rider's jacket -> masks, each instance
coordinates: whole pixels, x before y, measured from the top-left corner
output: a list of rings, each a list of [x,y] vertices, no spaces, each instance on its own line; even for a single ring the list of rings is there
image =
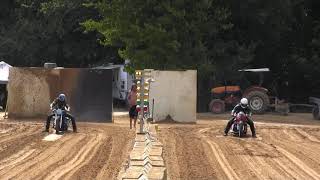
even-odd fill
[[[65,102],[67,101],[60,101],[57,97],[51,104],[51,106],[53,109],[58,108],[60,109],[69,108],[69,105]]]
[[[237,114],[242,111],[243,112],[246,114],[251,114],[251,111],[248,106],[246,107],[242,107],[240,103],[236,105],[232,111],[232,115],[235,114]]]

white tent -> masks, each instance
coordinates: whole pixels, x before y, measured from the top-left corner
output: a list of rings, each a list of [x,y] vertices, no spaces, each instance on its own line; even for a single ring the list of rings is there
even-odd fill
[[[12,66],[3,61],[1,61],[0,64],[0,84],[7,84],[8,82],[9,74],[9,70],[11,66],[12,68]]]

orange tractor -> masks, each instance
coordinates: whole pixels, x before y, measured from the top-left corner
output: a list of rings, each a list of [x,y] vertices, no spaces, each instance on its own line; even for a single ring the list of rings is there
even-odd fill
[[[247,97],[249,104],[249,106],[253,113],[257,113],[260,114],[265,112],[268,108],[272,106],[279,110],[279,102],[277,98],[268,95],[268,89],[262,87],[263,79],[263,73],[271,71],[267,68],[263,68],[259,69],[248,69],[238,70],[244,74],[249,72],[254,73],[258,73],[260,78],[259,79],[259,83],[256,83],[256,85],[251,85],[245,88],[246,89],[241,89],[240,86],[231,85],[227,85],[213,88],[211,91],[212,95],[212,99],[209,105],[209,110],[214,113],[221,113],[225,112],[225,108],[228,106],[233,106],[240,102],[241,97]],[[289,107],[286,106],[283,111],[288,112]],[[272,103],[272,105],[269,104]]]

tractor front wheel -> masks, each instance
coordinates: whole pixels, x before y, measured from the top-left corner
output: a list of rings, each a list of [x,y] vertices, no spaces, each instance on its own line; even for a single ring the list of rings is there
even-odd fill
[[[209,107],[210,111],[213,113],[217,114],[224,113],[225,111],[225,102],[222,100],[218,99],[214,99],[212,100],[211,101]]]

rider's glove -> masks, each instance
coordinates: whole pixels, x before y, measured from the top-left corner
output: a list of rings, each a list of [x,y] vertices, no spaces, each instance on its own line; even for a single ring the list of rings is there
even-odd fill
[[[233,110],[231,113],[231,116],[235,117],[236,116],[236,112],[235,114]]]

